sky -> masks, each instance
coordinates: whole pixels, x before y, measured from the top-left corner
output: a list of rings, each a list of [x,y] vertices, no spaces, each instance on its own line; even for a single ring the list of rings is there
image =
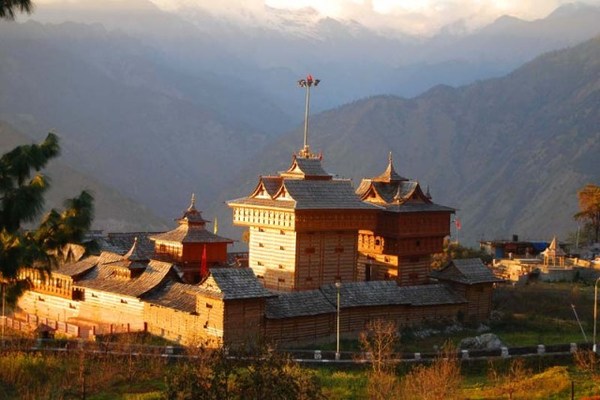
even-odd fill
[[[162,9],[174,11],[192,7],[200,7],[211,11],[218,15],[231,14],[244,15],[247,10],[259,18],[266,15],[266,6],[282,10],[289,9],[313,8],[323,15],[336,18],[353,19],[373,28],[384,28],[419,34],[431,33],[448,24],[463,20],[466,27],[472,29],[486,24],[503,15],[509,15],[528,20],[543,18],[561,5],[574,2],[572,0],[150,0]],[[83,2],[87,0],[33,0],[39,4],[62,2]],[[103,0],[107,3],[126,3],[139,0]],[[600,5],[600,0],[582,0],[589,4]]]

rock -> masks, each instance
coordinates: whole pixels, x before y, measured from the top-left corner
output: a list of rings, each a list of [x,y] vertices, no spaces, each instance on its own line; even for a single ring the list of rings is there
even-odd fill
[[[474,337],[470,337],[462,339],[459,346],[461,349],[480,350],[489,350],[498,349],[503,346],[503,344],[496,334],[490,333],[486,333],[479,336]]]

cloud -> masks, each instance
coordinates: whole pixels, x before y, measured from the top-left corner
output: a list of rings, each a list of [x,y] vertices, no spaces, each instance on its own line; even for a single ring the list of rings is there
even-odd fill
[[[175,12],[198,8],[205,10],[216,16],[229,16],[257,21],[268,18],[270,8],[296,10],[308,7],[315,9],[322,15],[336,18],[353,19],[369,27],[402,32],[428,34],[436,31],[446,25],[459,21],[468,28],[474,28],[486,24],[503,15],[509,15],[528,20],[543,18],[561,5],[572,2],[572,0],[218,0],[148,0],[164,10]],[[36,0],[36,4],[59,3],[84,3],[91,0]],[[133,0],[104,0],[105,4],[115,5],[121,3],[125,5]],[[600,0],[585,0],[585,3],[600,5]],[[140,3],[145,0],[135,0]]]

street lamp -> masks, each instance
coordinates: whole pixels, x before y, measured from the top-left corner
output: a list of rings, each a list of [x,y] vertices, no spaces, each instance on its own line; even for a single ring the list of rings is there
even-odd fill
[[[306,89],[305,102],[305,113],[304,136],[304,146],[300,153],[301,157],[308,157],[311,155],[308,143],[308,123],[309,119],[310,97],[310,88],[313,86],[317,87],[320,81],[319,79],[314,79],[312,75],[309,74],[305,79],[300,79],[298,82],[298,86]]]
[[[341,282],[336,280],[335,285],[337,292],[337,309],[336,320],[337,324],[336,335],[336,349],[335,358],[336,360],[340,360],[340,292]]]
[[[594,293],[594,315],[593,336],[593,352],[595,353],[597,352],[596,337],[596,333],[597,313],[597,305],[598,285],[599,280],[600,282],[600,277],[598,278],[597,278],[595,282]]]

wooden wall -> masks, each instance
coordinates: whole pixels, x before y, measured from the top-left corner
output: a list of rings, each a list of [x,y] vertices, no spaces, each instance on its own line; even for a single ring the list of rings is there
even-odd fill
[[[84,300],[79,302],[80,308],[80,314],[83,318],[100,323],[126,326],[129,325],[133,329],[144,329],[144,303],[138,298],[85,288]]]
[[[224,325],[224,341],[228,346],[232,346],[248,344],[256,344],[260,342],[264,334],[264,324],[265,302],[264,298],[250,299],[230,300],[225,302]]]
[[[22,311],[26,313],[59,321],[68,321],[69,318],[75,318],[80,316],[80,303],[66,298],[50,294],[32,291],[27,291],[18,299],[18,306]]]
[[[318,231],[314,232],[298,233],[297,248],[296,280],[297,284],[295,290],[306,290],[315,289],[325,284],[331,284],[337,281],[350,282],[357,280],[356,262],[357,258],[357,231]]]
[[[265,228],[253,226],[249,228],[250,232],[249,255],[249,265],[253,270],[256,276],[266,288],[283,291],[294,291],[295,283],[296,241],[296,233],[292,231],[273,228]]]
[[[388,305],[365,307],[343,308],[340,312],[340,335],[344,338],[357,339],[360,332],[364,331],[369,321],[377,319],[382,319],[395,322],[399,329],[430,322],[455,321],[463,308],[463,304],[448,304],[450,305],[428,306]],[[308,344],[317,343],[327,339],[335,338],[336,332],[336,312],[314,316],[304,316],[292,318],[276,319],[266,319],[265,328],[265,337],[269,340],[281,343],[292,344]]]

